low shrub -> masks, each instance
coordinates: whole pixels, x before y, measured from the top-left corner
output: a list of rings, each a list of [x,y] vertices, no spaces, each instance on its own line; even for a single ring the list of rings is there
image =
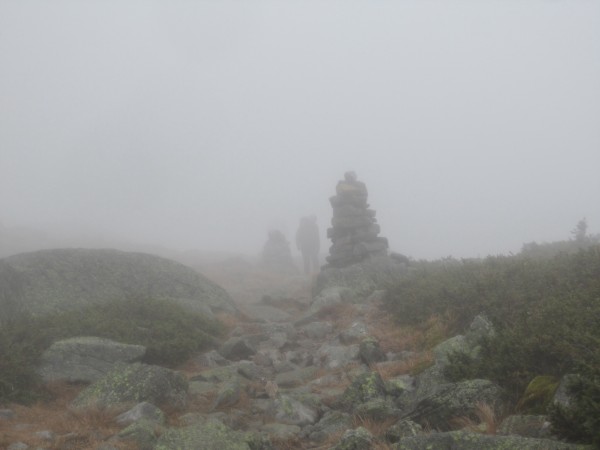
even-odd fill
[[[449,355],[450,363],[445,374],[452,379],[485,378],[495,381],[507,390],[515,403],[522,397],[528,384],[536,377],[541,375],[558,379],[567,373],[586,373],[580,386],[574,388],[577,393],[582,392],[572,410],[555,412],[554,417],[562,430],[569,430],[585,443],[592,440],[590,417],[600,417],[600,379],[597,372],[583,368],[600,368],[600,254],[600,246],[596,245],[571,253],[560,253],[552,257],[535,258],[525,255],[491,257],[481,260],[459,260],[448,259],[431,263],[421,262],[409,278],[388,289],[385,306],[399,324],[422,324],[432,317],[444,320],[447,337],[463,332],[477,314],[484,313],[495,325],[496,335],[482,341],[480,357],[476,359],[464,354]],[[580,427],[573,426],[573,421],[580,421]]]
[[[147,350],[143,361],[147,363],[172,367],[183,362],[192,354],[210,346],[223,329],[218,321],[210,320],[201,314],[193,313],[171,301],[156,299],[133,298],[125,300],[115,300],[107,303],[94,305],[78,310],[61,312],[38,318],[23,317],[0,328],[0,401],[28,401],[40,394],[34,388],[38,381],[34,368],[42,352],[56,340],[79,336],[94,336],[107,338],[123,343],[145,345]]]

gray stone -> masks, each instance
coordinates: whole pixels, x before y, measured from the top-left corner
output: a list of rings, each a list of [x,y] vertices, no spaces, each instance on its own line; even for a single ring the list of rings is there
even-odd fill
[[[231,450],[251,450],[246,440],[246,436],[242,433],[238,432],[215,420],[209,420],[204,423],[188,426],[183,428],[171,429],[166,430],[159,438],[154,448],[154,450]]]
[[[187,399],[188,382],[181,373],[161,367],[136,363],[131,365],[117,368],[79,393],[73,403],[74,408],[99,407],[109,407],[124,403],[129,404],[147,401],[153,404],[179,409],[185,407]]]
[[[389,283],[393,284],[404,278],[408,272],[405,264],[401,264],[386,255],[379,256],[371,256],[360,262],[344,267],[326,267],[322,269],[316,281],[315,292],[318,293],[326,288],[334,286],[343,286],[350,290],[352,295],[356,299],[363,299],[367,298],[376,290],[385,289]]]
[[[118,439],[125,441],[131,441],[135,442],[137,448],[141,450],[153,450],[157,440],[157,435],[161,428],[155,420],[140,419],[132,423],[118,433]]]
[[[359,357],[362,362],[369,366],[376,363],[386,360],[386,354],[382,351],[378,341],[371,337],[361,340],[359,347]]]
[[[214,410],[218,408],[225,408],[233,406],[240,400],[242,389],[240,382],[238,380],[234,380],[225,384],[219,391],[217,396],[212,406],[211,410]]]
[[[311,441],[319,443],[325,441],[335,434],[345,430],[351,428],[352,424],[352,415],[340,411],[332,410],[326,412],[318,422],[305,428],[303,434],[308,437]]]
[[[141,402],[129,410],[116,417],[116,422],[121,425],[128,425],[139,420],[143,419],[161,424],[165,423],[165,417],[163,412],[159,408],[148,402]]]
[[[272,438],[283,441],[292,439],[300,433],[301,429],[298,425],[294,425],[279,423],[272,423],[261,426],[260,430],[263,432],[268,433]]]
[[[338,286],[332,286],[322,290],[314,299],[310,306],[309,311],[312,313],[316,313],[324,308],[334,306],[346,302],[350,302],[354,300],[354,297],[351,290],[347,288]]]
[[[290,314],[278,308],[272,306],[264,305],[249,304],[244,306],[243,311],[249,318],[255,320],[259,320],[271,322],[279,322],[288,320],[292,317]]]
[[[566,409],[570,408],[573,403],[573,396],[570,392],[570,387],[579,379],[579,375],[573,374],[565,374],[562,378],[555,392],[553,400],[553,404]]]
[[[446,431],[451,428],[451,420],[460,417],[472,416],[478,403],[487,403],[497,415],[501,415],[506,405],[503,391],[495,384],[487,380],[468,380],[457,383],[450,383],[439,387],[435,393],[418,401],[417,405],[404,418],[412,420],[424,426],[426,425],[439,430]]]
[[[333,345],[325,343],[317,350],[316,355],[317,361],[324,367],[332,369],[346,366],[351,362],[358,359],[359,351],[359,346],[355,344],[347,346],[337,345]]]
[[[22,442],[11,443],[7,448],[7,450],[26,450],[30,449],[30,446]]]
[[[237,370],[240,375],[249,380],[259,380],[265,378],[269,376],[270,372],[263,367],[257,365],[253,362],[249,361],[240,361],[237,365]]]
[[[235,365],[228,366],[220,367],[215,367],[201,372],[190,377],[190,381],[201,381],[215,383],[229,381],[238,377],[238,367]]]
[[[551,432],[550,427],[550,423],[547,416],[539,415],[512,415],[505,418],[500,425],[497,431],[497,435],[515,435],[534,438],[550,438]]]
[[[306,425],[313,424],[318,420],[318,411],[315,409],[287,395],[282,395],[274,401],[272,409],[275,420],[286,424],[297,425],[301,427]]]
[[[275,376],[275,381],[280,387],[284,388],[295,387],[303,384],[313,378],[319,369],[313,365],[308,367],[299,369],[291,371],[280,373]]]
[[[391,418],[398,418],[403,414],[395,405],[391,399],[383,398],[376,398],[359,404],[353,408],[353,412],[360,417],[371,419],[377,421],[384,421]]]
[[[516,436],[500,436],[486,435],[464,431],[456,431],[452,432],[432,433],[403,438],[391,448],[395,450],[421,450],[425,449],[444,450],[504,450],[508,449],[531,450],[591,450],[590,446],[572,444],[546,439],[542,439],[528,438]]]
[[[302,329],[307,337],[311,339],[323,339],[329,334],[333,331],[333,325],[329,322],[311,322],[304,326]]]
[[[368,336],[368,329],[366,325],[362,322],[353,322],[348,329],[342,331],[339,335],[339,339],[343,344],[348,345],[359,342]]]
[[[141,360],[146,351],[145,346],[124,344],[107,339],[96,337],[76,337],[55,342],[42,354],[40,366],[37,371],[45,382],[64,380],[71,382],[92,382],[101,378],[115,368],[118,364],[135,362]]]
[[[351,411],[359,405],[372,400],[385,398],[387,393],[385,384],[380,375],[376,372],[367,372],[357,377],[345,391],[339,403],[341,407],[350,411]]]
[[[471,347],[475,347],[481,344],[484,339],[493,337],[495,334],[495,330],[493,324],[485,316],[480,314],[475,317],[469,327],[467,331],[465,336],[467,340]]]
[[[256,352],[255,348],[246,341],[248,340],[238,337],[231,337],[224,343],[218,351],[225,358],[232,361],[247,359],[251,358]]]
[[[223,357],[222,355],[215,350],[210,351],[205,353],[195,358],[195,362],[201,366],[211,368],[229,365],[231,362]]]
[[[13,411],[9,409],[0,409],[0,420],[5,419],[3,420],[8,420],[14,418],[14,416],[15,416]]]
[[[386,430],[385,435],[386,439],[390,442],[394,443],[405,437],[417,436],[423,433],[423,430],[421,426],[415,422],[408,420],[401,420],[390,427]]]
[[[42,440],[46,441],[51,442],[56,438],[56,434],[52,431],[48,430],[42,430],[44,431],[39,431],[34,433],[35,437]]]
[[[369,431],[362,427],[351,430],[347,430],[342,437],[338,444],[334,446],[331,450],[372,450],[373,436]]]
[[[189,381],[188,395],[198,397],[204,396],[216,390],[217,389],[216,385],[212,382],[193,380],[195,381]]]

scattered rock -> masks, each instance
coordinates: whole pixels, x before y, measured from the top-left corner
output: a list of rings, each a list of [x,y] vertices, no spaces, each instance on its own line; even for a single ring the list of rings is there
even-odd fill
[[[447,450],[453,450],[457,449],[466,450],[503,450],[508,449],[531,450],[590,450],[589,446],[563,443],[563,442],[545,439],[537,439],[513,436],[498,436],[486,435],[462,431],[456,431],[452,432],[445,432],[424,434],[416,436],[403,438],[392,448],[395,450],[420,450],[424,449]]]
[[[139,420],[143,419],[161,424],[165,423],[165,417],[163,412],[159,408],[148,402],[143,402],[138,404],[131,409],[123,413],[116,417],[116,422],[121,425],[128,425]]]
[[[317,360],[321,366],[332,369],[342,367],[347,365],[352,361],[357,360],[359,353],[359,346],[355,344],[350,346],[336,345],[325,343],[317,350],[316,354]]]
[[[200,449],[205,450],[252,450],[246,440],[246,436],[242,433],[235,431],[217,420],[210,420],[202,424],[197,424],[182,428],[172,428],[165,431],[160,437],[155,445],[154,450],[196,450]]]
[[[245,359],[249,359],[253,355],[256,353],[256,349],[245,339],[240,337],[231,337],[224,343],[218,351],[225,358],[229,360],[234,361]]]
[[[352,430],[347,430],[342,437],[338,444],[334,446],[331,450],[371,450],[373,442],[373,437],[371,433],[363,427],[359,427]]]
[[[340,401],[340,406],[348,410],[352,410],[362,403],[377,399],[384,399],[386,396],[386,387],[384,382],[380,375],[376,372],[369,372],[358,376],[345,391]]]
[[[311,407],[287,395],[281,395],[278,399],[273,402],[273,415],[277,421],[287,424],[302,426],[313,424],[318,420],[318,412]]]
[[[369,366],[376,363],[386,360],[386,355],[381,349],[379,343],[376,339],[370,337],[361,341],[359,348],[359,357],[362,362]]]
[[[472,416],[478,403],[487,403],[499,417],[502,413],[504,408],[504,394],[498,386],[487,380],[468,380],[457,383],[451,383],[441,386],[436,393],[419,401],[414,409],[403,417],[425,426],[444,431],[451,429],[451,421],[456,418]]]
[[[547,416],[541,415],[511,415],[504,419],[497,430],[497,435],[515,435],[524,437],[539,438],[551,438],[550,423]]]

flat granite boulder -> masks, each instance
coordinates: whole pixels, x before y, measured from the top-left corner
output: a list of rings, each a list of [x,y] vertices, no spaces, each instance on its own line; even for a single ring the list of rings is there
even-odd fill
[[[572,444],[546,439],[538,439],[515,436],[501,436],[485,435],[462,431],[454,431],[456,432],[435,433],[425,434],[411,437],[403,438],[391,448],[395,450],[420,450],[424,449],[439,450],[453,450],[457,449],[466,450],[504,450],[508,449],[529,450],[582,450],[587,449],[591,450],[591,446]]]
[[[238,432],[215,420],[210,420],[202,424],[198,424],[178,429],[170,429],[161,435],[156,444],[153,450],[252,450],[247,441],[247,437],[242,433]]]
[[[76,408],[97,407],[109,407],[121,404],[136,404],[144,401],[159,406],[166,406],[178,409],[182,408],[186,405],[188,385],[186,378],[180,373],[172,370],[157,366],[136,363],[127,366],[119,367],[83,390],[75,399],[72,405]]]
[[[490,406],[498,416],[502,414],[505,406],[505,396],[500,387],[490,381],[481,379],[475,379],[455,383],[451,383],[440,386],[436,392],[418,401],[414,409],[402,418],[409,419],[422,425],[443,431],[451,430],[453,420],[457,418],[473,416],[475,409],[479,403],[484,403]]]
[[[71,382],[93,382],[103,377],[119,364],[136,362],[142,358],[146,351],[145,346],[124,344],[107,339],[96,337],[76,337],[55,342],[42,354],[41,363],[37,370],[44,382],[63,380]]]

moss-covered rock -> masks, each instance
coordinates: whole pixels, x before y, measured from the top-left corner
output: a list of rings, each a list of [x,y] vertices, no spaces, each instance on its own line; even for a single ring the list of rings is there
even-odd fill
[[[133,441],[140,450],[152,450],[157,441],[157,437],[162,430],[162,427],[153,420],[141,419],[129,425],[118,433],[118,439],[125,441]]]
[[[386,357],[380,346],[378,341],[372,337],[367,337],[360,342],[359,347],[359,357],[362,362],[369,366],[378,362],[385,361]]]
[[[111,372],[101,379],[81,391],[74,401],[73,406],[77,408],[94,407],[109,407],[125,403],[137,403],[146,401],[156,405],[177,408],[182,408],[186,405],[188,384],[186,379],[181,373],[161,367],[137,363],[131,365],[120,367]]]
[[[202,424],[198,424],[178,429],[170,429],[161,435],[156,444],[153,450],[251,450],[245,434],[238,432],[215,420],[210,420]]]
[[[358,427],[358,428],[346,431],[339,442],[330,450],[369,450],[372,448],[373,440],[372,434],[366,429],[362,427]]]
[[[347,409],[352,409],[363,403],[377,399],[382,399],[386,397],[386,387],[384,382],[380,375],[376,372],[368,372],[358,376],[344,392],[339,402],[341,407]]]
[[[45,382],[64,380],[71,382],[92,382],[98,380],[114,369],[118,363],[132,363],[140,360],[147,350],[144,346],[124,344],[107,339],[95,337],[76,337],[57,341],[42,354],[40,365],[37,370]]]
[[[522,450],[591,450],[591,446],[585,446],[572,444],[546,439],[538,439],[513,436],[493,436],[467,432],[463,431],[454,431],[456,432],[433,433],[410,437],[403,438],[391,448],[395,450],[454,450],[458,449],[465,450],[513,450],[517,449]]]
[[[418,401],[413,410],[404,417],[422,425],[426,425],[438,430],[451,430],[451,420],[460,417],[471,417],[475,418],[474,413],[475,409],[479,403],[484,403],[490,406],[497,415],[501,414],[505,407],[505,399],[504,392],[495,384],[487,380],[468,380],[460,383],[450,383],[439,387],[435,393]]]
[[[276,420],[286,424],[302,426],[313,424],[318,420],[318,411],[314,408],[288,395],[282,395],[273,402],[273,414]]]
[[[559,384],[559,380],[555,377],[551,376],[536,376],[529,384],[517,405],[517,409],[525,413],[534,414],[544,414],[548,412],[548,408],[553,402],[554,396]]]

